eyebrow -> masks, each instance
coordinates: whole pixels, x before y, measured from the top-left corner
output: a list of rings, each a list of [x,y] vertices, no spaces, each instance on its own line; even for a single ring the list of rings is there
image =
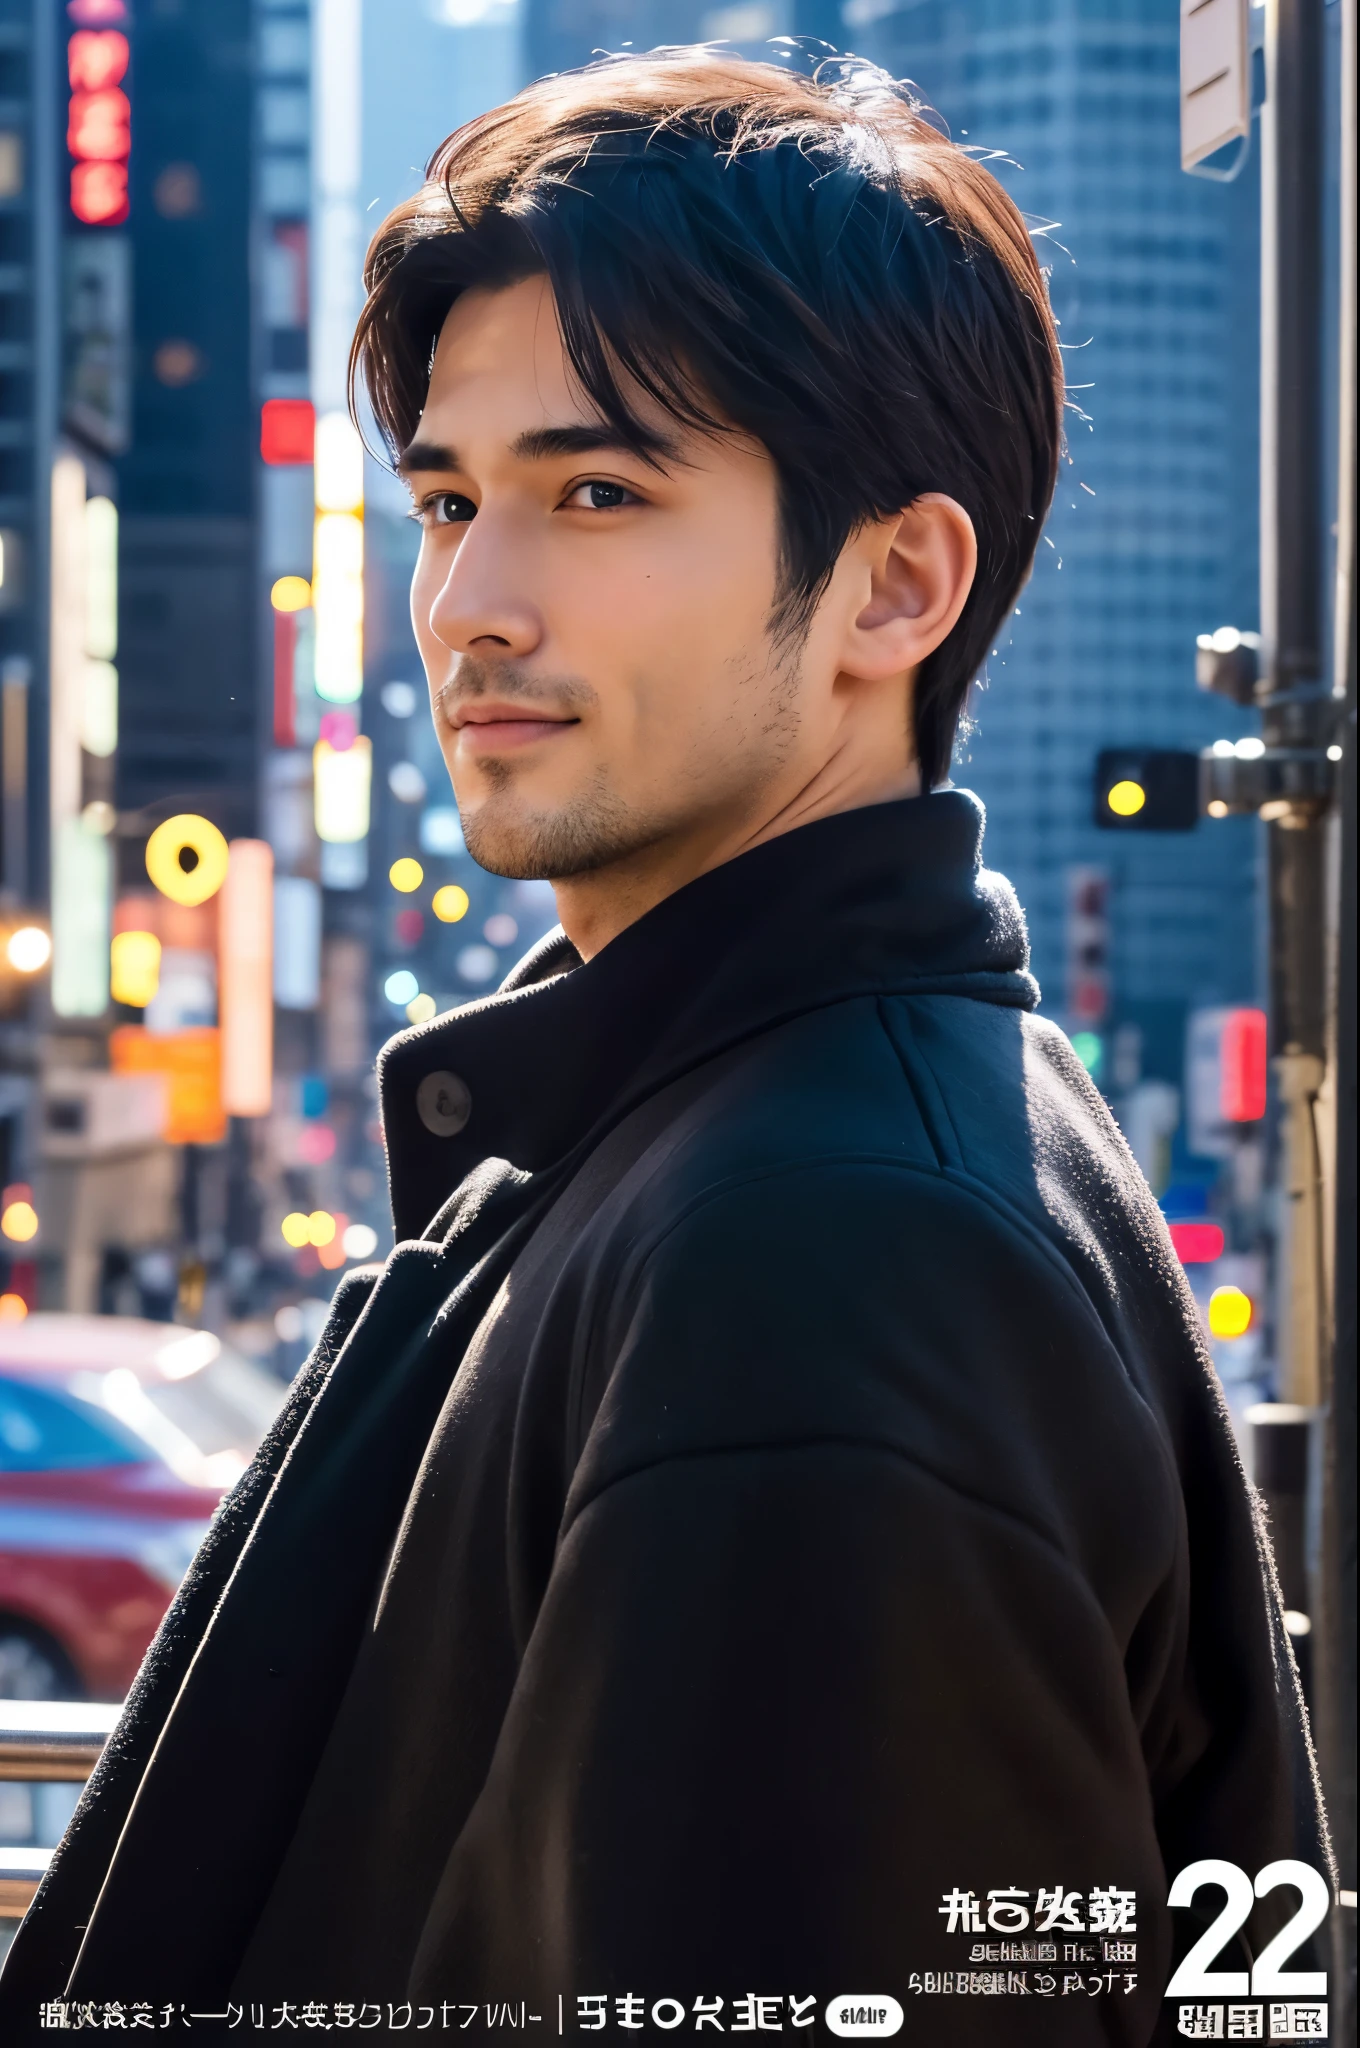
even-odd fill
[[[511,445],[511,453],[517,460],[540,461],[568,455],[599,452],[623,452],[646,459],[658,455],[675,455],[676,447],[670,438],[658,432],[640,428],[631,436],[610,425],[601,423],[558,426],[529,430],[517,436]]]
[[[396,467],[399,474],[406,475],[416,472],[454,470],[460,467],[456,452],[449,446],[428,441],[414,440],[398,458]]]
[[[660,433],[642,430],[630,438],[606,423],[541,427],[522,432],[510,443],[510,453],[516,460],[530,462],[550,460],[569,455],[602,452],[624,452],[652,462],[659,456],[676,456],[676,443]],[[459,470],[462,466],[457,451],[447,444],[416,440],[398,457],[397,470],[401,474]]]

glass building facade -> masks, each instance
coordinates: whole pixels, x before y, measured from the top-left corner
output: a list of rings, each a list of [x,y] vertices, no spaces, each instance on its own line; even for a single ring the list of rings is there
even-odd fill
[[[1204,822],[1193,835],[1101,833],[1092,824],[1092,766],[1103,747],[1195,748],[1248,730],[1248,716],[1195,690],[1194,637],[1222,623],[1255,626],[1257,505],[1257,164],[1229,185],[1189,176],[1179,169],[1177,6],[1163,0],[929,0],[880,12],[880,0],[847,0],[846,44],[917,84],[959,141],[1004,153],[990,161],[1040,235],[1065,351],[1071,393],[1067,459],[1034,576],[999,639],[973,703],[974,732],[960,745],[956,775],[988,804],[988,860],[1012,877],[1026,907],[1047,1011],[1067,1021],[1067,909],[1072,869],[1103,868],[1109,880],[1111,1020],[1138,1023],[1153,1063],[1178,1080],[1186,1006],[1251,999],[1258,987],[1257,829],[1253,821]]]

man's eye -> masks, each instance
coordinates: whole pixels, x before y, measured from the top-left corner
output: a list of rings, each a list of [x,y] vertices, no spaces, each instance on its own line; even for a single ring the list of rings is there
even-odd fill
[[[422,523],[435,526],[448,526],[469,521],[475,517],[476,507],[470,499],[458,493],[446,492],[436,494],[424,500],[419,509]]]
[[[600,480],[591,480],[575,486],[564,501],[566,506],[575,509],[607,510],[620,508],[638,501],[633,493],[621,484]]]

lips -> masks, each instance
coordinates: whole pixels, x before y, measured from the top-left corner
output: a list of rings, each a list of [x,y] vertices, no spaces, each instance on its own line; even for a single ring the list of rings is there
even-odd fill
[[[469,753],[487,755],[525,746],[563,732],[577,723],[576,719],[547,717],[511,703],[481,701],[458,707],[450,720],[457,732],[460,749]]]

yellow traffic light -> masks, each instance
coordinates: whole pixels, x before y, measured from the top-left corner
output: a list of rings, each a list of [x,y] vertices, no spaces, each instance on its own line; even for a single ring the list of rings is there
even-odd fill
[[[1113,785],[1106,798],[1109,809],[1119,817],[1130,817],[1137,815],[1146,805],[1146,793],[1142,785],[1130,779],[1123,779]]]

